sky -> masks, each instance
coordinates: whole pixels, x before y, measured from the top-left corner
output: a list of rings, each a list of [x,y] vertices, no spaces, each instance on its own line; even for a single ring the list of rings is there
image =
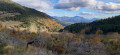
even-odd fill
[[[101,18],[101,19],[109,17],[116,16],[120,14],[120,0],[11,0],[13,1],[27,7],[33,8],[39,11],[46,13],[51,16],[56,16],[61,17],[65,16],[70,17],[79,16],[90,19],[95,18]]]

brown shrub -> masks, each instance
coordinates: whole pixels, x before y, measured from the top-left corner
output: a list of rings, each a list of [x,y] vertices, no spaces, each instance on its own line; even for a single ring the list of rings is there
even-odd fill
[[[57,46],[53,46],[54,50],[60,53],[65,53],[67,51],[65,49]]]
[[[104,32],[102,30],[98,30],[97,29],[96,34],[102,34]]]
[[[13,30],[12,33],[14,34],[18,34],[18,30]]]
[[[101,42],[101,38],[99,37],[95,37],[89,40],[92,42],[96,42],[95,43]]]
[[[47,37],[52,37],[50,36],[52,35],[47,32],[40,32],[40,36]]]
[[[6,53],[10,53],[8,54],[12,53],[12,52],[14,48],[14,46],[9,45],[5,47],[4,47],[3,51]]]
[[[67,37],[72,39],[75,35],[76,34],[70,33],[62,33],[61,36],[63,37]]]
[[[82,40],[79,38],[73,38],[72,42],[73,41],[78,42]]]
[[[26,39],[25,35],[21,35],[20,38],[21,39]]]
[[[2,28],[2,22],[0,22],[0,28]]]

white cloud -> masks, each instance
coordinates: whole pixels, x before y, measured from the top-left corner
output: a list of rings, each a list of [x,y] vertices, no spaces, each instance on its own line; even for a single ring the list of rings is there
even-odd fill
[[[115,0],[116,2],[120,2],[120,0]]]
[[[99,10],[105,13],[114,13],[112,14],[116,13],[120,13],[120,4],[115,4],[117,3],[108,2],[110,3],[106,3],[101,6],[101,9],[98,8]],[[100,6],[99,5],[99,7],[100,7]]]
[[[92,4],[97,2],[94,0],[59,0],[59,3],[57,5],[56,4],[54,8],[59,9],[65,9],[69,10],[72,9],[72,11],[77,9],[78,11],[80,9],[80,7],[84,7],[95,6],[95,4]],[[73,10],[73,8],[74,8],[74,9]],[[78,8],[79,8],[79,9],[78,9]]]
[[[79,11],[80,9],[80,7],[75,7],[77,8],[73,7],[71,8],[69,8],[65,10],[74,11]]]
[[[82,15],[89,15],[89,16],[93,15],[97,15],[99,14],[88,12],[83,12],[79,14]]]
[[[18,3],[24,6],[36,9],[40,11],[44,11],[48,9],[52,9],[52,5],[51,7],[52,4],[50,0],[11,0]]]
[[[83,7],[89,9],[96,9],[101,11],[105,13],[120,13],[120,4],[119,3],[115,3],[111,2],[106,3],[102,1],[92,0],[59,0],[59,3],[53,7],[56,9],[62,9],[69,10],[73,11],[80,10],[80,7]],[[79,8],[79,9],[78,10],[78,8]]]
[[[82,12],[77,15],[83,17],[88,18],[98,18],[98,15],[100,14],[89,12]]]

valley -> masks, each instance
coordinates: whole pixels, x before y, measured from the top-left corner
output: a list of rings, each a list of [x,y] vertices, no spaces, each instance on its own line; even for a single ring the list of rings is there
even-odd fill
[[[54,16],[52,18],[62,25],[65,26],[66,26],[76,23],[89,23],[97,20],[101,20],[98,18],[94,18],[90,19],[78,16],[72,17],[64,17],[66,16],[62,17],[58,17]]]

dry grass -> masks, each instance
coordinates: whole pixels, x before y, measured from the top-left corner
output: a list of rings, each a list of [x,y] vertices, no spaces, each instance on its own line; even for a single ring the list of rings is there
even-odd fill
[[[13,28],[18,25],[22,24],[24,22],[14,21],[5,21],[7,22],[2,22],[3,27],[6,27],[11,29],[12,28]]]

